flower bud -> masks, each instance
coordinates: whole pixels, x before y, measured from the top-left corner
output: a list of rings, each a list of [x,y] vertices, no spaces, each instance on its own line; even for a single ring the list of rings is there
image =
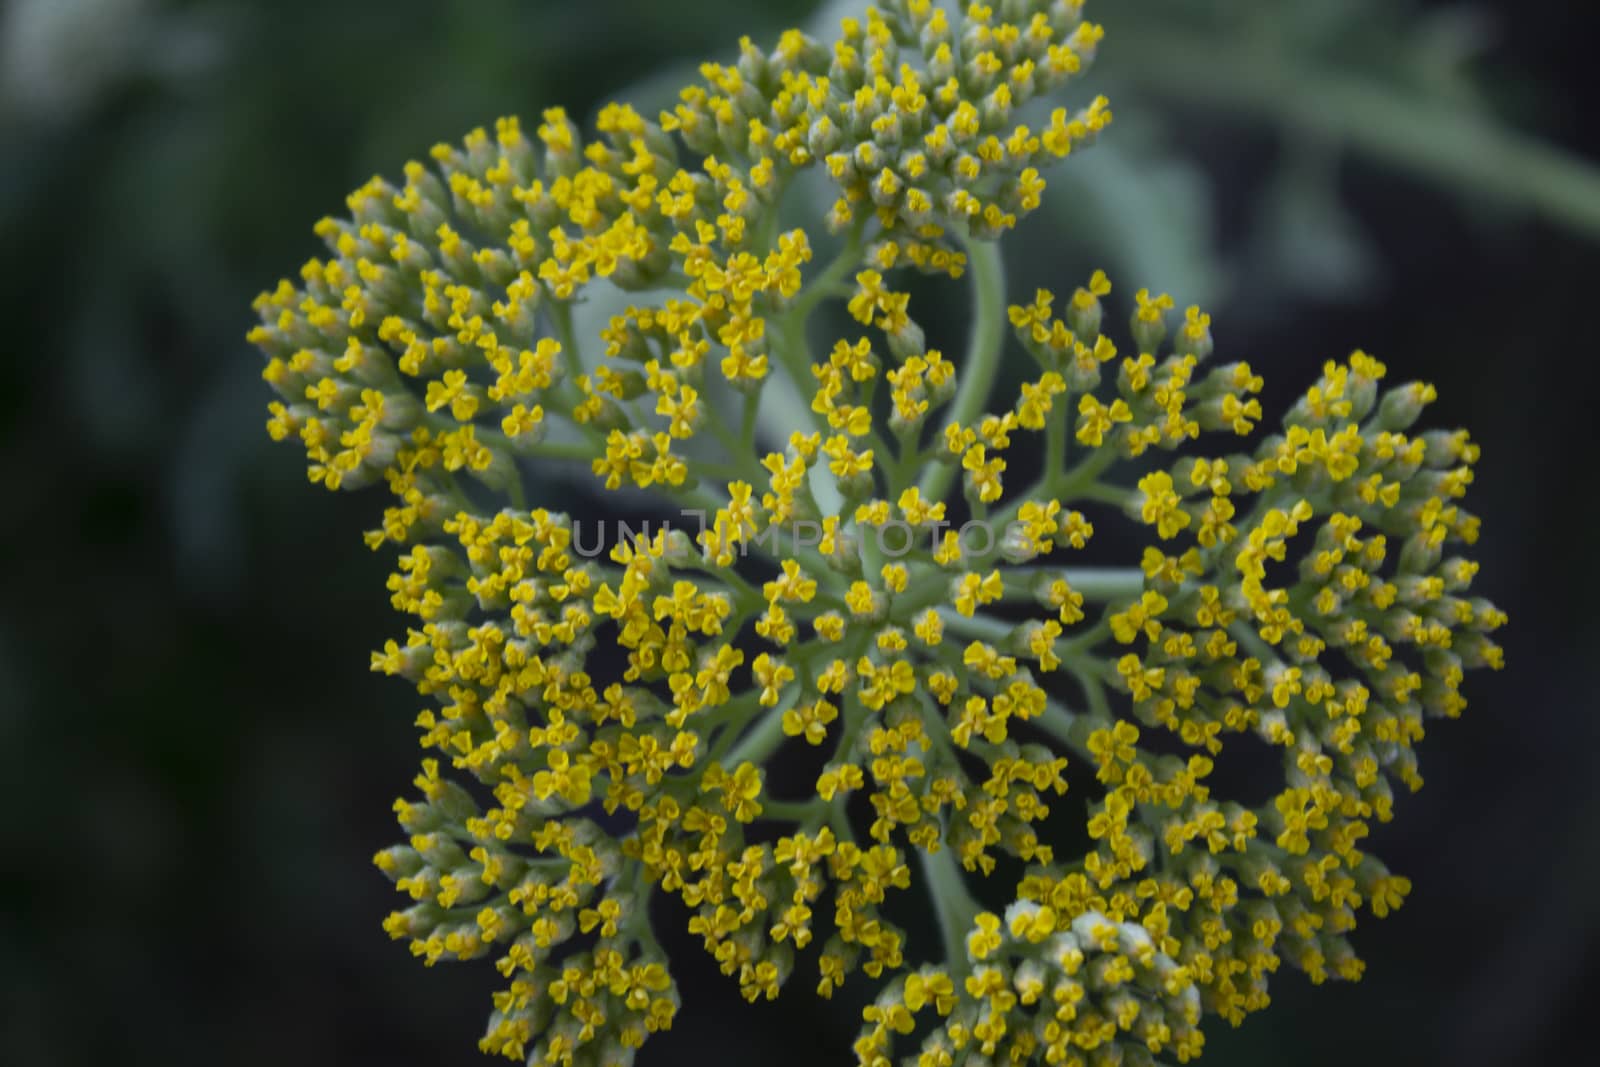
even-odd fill
[[[1378,429],[1392,431],[1402,431],[1410,428],[1420,415],[1424,407],[1436,397],[1433,387],[1422,383],[1414,382],[1387,390],[1379,404],[1375,424]]]
[[[1440,545],[1435,544],[1427,532],[1419,530],[1407,538],[1401,550],[1398,563],[1398,572],[1402,574],[1416,575],[1430,573],[1439,562],[1442,554]]]
[[[811,125],[808,132],[807,144],[814,158],[823,159],[833,154],[841,143],[844,137],[829,115],[821,115]],[[835,174],[837,180],[841,175]]]

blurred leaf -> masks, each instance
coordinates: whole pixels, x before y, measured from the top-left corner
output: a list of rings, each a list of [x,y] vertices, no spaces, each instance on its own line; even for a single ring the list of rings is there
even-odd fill
[[[1527,134],[1492,114],[1455,79],[1440,77],[1441,57],[1469,51],[1474,42],[1470,21],[1451,31],[1448,23],[1417,18],[1415,5],[1364,0],[1289,4],[1254,0],[1244,19],[1222,18],[1211,5],[1152,0],[1143,4],[1115,5],[1103,11],[1108,40],[1097,63],[1118,86],[1159,99],[1159,106],[1218,119],[1258,123],[1285,135],[1320,138],[1454,193],[1487,198],[1511,208],[1534,212],[1587,237],[1600,239],[1600,168]]]
[[[1289,160],[1274,172],[1254,220],[1250,244],[1250,271],[1252,278],[1273,279],[1273,284],[1300,296],[1327,301],[1351,300],[1371,292],[1381,276],[1382,264],[1361,220],[1342,204],[1336,180],[1336,155],[1318,145],[1302,145],[1291,151]]]
[[[1127,284],[1169,292],[1181,303],[1211,304],[1221,297],[1227,288],[1227,273],[1215,249],[1212,199],[1206,175],[1180,155],[1162,149],[1151,126],[1132,132],[1119,114],[1119,140],[1105,139],[1051,172],[1045,206],[1064,236],[1092,248],[1096,262],[1107,261]]]

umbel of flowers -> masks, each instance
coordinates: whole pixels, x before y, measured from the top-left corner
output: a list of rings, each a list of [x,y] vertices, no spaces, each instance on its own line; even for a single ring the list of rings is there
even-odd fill
[[[602,109],[588,141],[560,110],[547,111],[530,135],[513,119],[406,166],[400,186],[375,177],[315,228],[330,250],[257,301],[274,437],[304,446],[311,480],[330,489],[385,488],[390,502],[367,541],[399,552],[388,591],[412,624],[371,659],[424,697],[417,795],[395,804],[406,839],[376,857],[408,902],[384,926],[426,961],[488,957],[504,977],[481,1048],[535,1065],[625,1065],[681,1003],[652,921],[683,921],[748,999],[835,994],[854,971],[876,987],[855,1049],[860,1064],[1140,1064],[1197,1056],[1207,1015],[1235,1022],[1268,1004],[1268,978],[1286,964],[1317,982],[1362,974],[1348,937],[1362,912],[1385,916],[1410,886],[1361,847],[1372,823],[1392,818],[1394,784],[1421,786],[1414,750],[1429,718],[1458,716],[1464,670],[1502,662],[1491,636],[1505,615],[1470,593],[1478,520],[1461,505],[1479,451],[1464,432],[1414,432],[1431,386],[1380,387],[1386,367],[1363,353],[1332,363],[1267,434],[1252,367],[1214,359],[1209,316],[1139,291],[1129,332],[1103,330],[1103,274],[1059,301],[1046,291],[1008,309],[995,241],[1041,202],[1044,168],[1091,142],[1112,117],[1103,98],[1078,111],[1025,106],[1079,74],[1102,36],[1071,0],[1007,0],[952,16],[925,0],[891,0],[823,44],[795,31],[715,65],[653,121],[620,104]],[[560,476],[651,494],[664,516],[703,511],[701,528],[659,528],[590,557],[576,551],[572,518],[524,492]],[[911,271],[967,278],[974,294],[970,346],[958,357],[929,348],[904,287]],[[1281,755],[1257,806],[1212,792],[1213,761],[1233,746]],[[1148,534],[1116,570],[1074,564],[1102,517],[1122,511]],[[779,203],[808,168],[838,190],[823,226],[784,228]],[[932,893],[944,944],[911,944],[889,915],[910,890]],[[1033,366],[1016,397],[990,395],[1009,336]],[[604,294],[626,308],[584,337],[572,309]],[[785,796],[770,781],[782,763],[820,766],[814,786]],[[855,325],[824,338],[811,314],[839,302]]]

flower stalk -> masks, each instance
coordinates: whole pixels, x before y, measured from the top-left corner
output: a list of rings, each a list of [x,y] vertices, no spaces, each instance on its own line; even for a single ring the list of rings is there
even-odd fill
[[[969,890],[960,866],[950,849],[919,850],[918,857],[939,926],[945,962],[955,976],[964,977],[967,969],[966,937],[981,909]]]
[[[951,407],[950,420],[961,425],[968,425],[983,411],[992,389],[1004,343],[1006,294],[1003,263],[997,244],[969,241],[966,246],[967,264],[971,277],[973,316],[966,358],[962,367],[960,386]],[[952,461],[927,466],[919,482],[921,496],[931,500],[943,500],[958,469]]]

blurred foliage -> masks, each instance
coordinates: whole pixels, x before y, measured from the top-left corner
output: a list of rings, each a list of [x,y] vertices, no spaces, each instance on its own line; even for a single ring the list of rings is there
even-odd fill
[[[1256,300],[1280,288],[1325,299],[1358,293],[1383,267],[1360,220],[1341,199],[1337,172],[1343,156],[1355,156],[1423,181],[1443,193],[1517,213],[1540,215],[1589,239],[1600,239],[1600,168],[1521,131],[1515,115],[1500,115],[1492,104],[1496,89],[1475,64],[1496,42],[1500,18],[1478,5],[1426,5],[1409,0],[1328,0],[1288,3],[1277,0],[1225,0],[1213,3],[1149,0],[1114,6],[1104,14],[1109,40],[1120,42],[1123,60],[1099,67],[1120,113],[1157,129],[1152,137],[1184,142],[1171,154],[1200,161],[1205,149],[1184,133],[1223,125],[1255,129],[1273,139],[1277,158],[1256,173],[1243,278]],[[1182,231],[1204,278],[1224,277],[1225,258],[1211,244],[1201,215],[1191,212],[1167,221]],[[1200,300],[1211,296],[1202,277],[1178,275],[1168,284],[1176,291]],[[1108,215],[1134,220],[1138,213],[1107,203]],[[1135,228],[1117,236],[1125,247],[1140,234]],[[1554,101],[1514,100],[1525,108]]]
[[[317,250],[309,227],[359,182],[493,117],[563,103],[580,115],[613,96],[660,104],[698,61],[809,18],[821,30],[854,4],[524,0],[11,0],[0,7],[0,309],[8,329],[0,369],[0,811],[0,1062],[23,1065],[89,1062],[480,1062],[471,1045],[491,977],[466,966],[423,971],[378,930],[390,893],[365,858],[392,836],[386,800],[410,777],[409,698],[365,674],[361,658],[394,629],[378,560],[360,546],[372,503],[312,493],[289,452],[268,449],[256,355],[243,343],[250,297]],[[1050,210],[1008,246],[1016,289],[1071,287],[1095,266],[1212,309],[1221,347],[1259,363],[1283,391],[1358,344],[1441,387],[1440,420],[1468,425],[1487,448],[1480,478],[1488,590],[1512,612],[1508,672],[1476,691],[1466,719],[1430,737],[1431,780],[1387,845],[1418,890],[1398,919],[1364,932],[1369,981],[1337,991],[1281,982],[1276,1010],[1215,1041],[1206,1063],[1513,1063],[1552,1058],[1584,1024],[1577,993],[1600,974],[1600,860],[1591,826],[1600,806],[1586,763],[1600,736],[1584,665],[1598,633],[1588,606],[1600,591],[1584,537],[1596,518],[1588,406],[1600,379],[1571,336],[1587,279],[1600,270],[1600,136],[1570,86],[1588,71],[1591,34],[1561,0],[1489,6],[1383,0],[1097,0],[1089,9],[1109,30],[1094,78],[1118,113],[1110,136],[1051,175]],[[733,990],[693,951],[679,953],[689,1002],[676,1032],[650,1050],[662,1066],[712,1047],[731,1064],[844,1062],[855,1006],[814,1004],[797,989],[777,1006],[726,1014]]]

